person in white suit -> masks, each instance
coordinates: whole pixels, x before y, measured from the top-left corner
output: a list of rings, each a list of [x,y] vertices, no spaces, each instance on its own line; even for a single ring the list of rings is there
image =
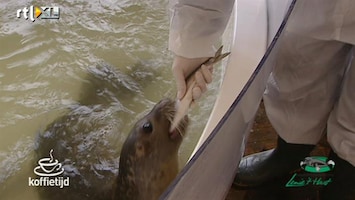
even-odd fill
[[[263,98],[268,118],[279,135],[276,148],[271,150],[248,156],[241,160],[234,184],[238,185],[255,186],[265,184],[275,178],[282,177],[299,167],[299,162],[307,156],[320,139],[326,129],[327,138],[332,150],[329,156],[335,163],[333,182],[324,190],[322,195],[323,199],[355,199],[355,63],[354,59],[355,51],[355,0],[298,0],[285,27],[284,34],[280,41],[280,49],[275,66],[269,78]],[[182,98],[186,91],[185,78],[207,58],[213,56],[215,50],[214,46],[220,38],[226,26],[232,11],[234,0],[170,0],[171,18],[169,40],[169,48],[174,54],[172,69],[177,84],[178,98]],[[193,98],[197,100],[206,89],[206,85],[211,81],[212,67],[205,66],[194,75],[198,84],[193,90]]]

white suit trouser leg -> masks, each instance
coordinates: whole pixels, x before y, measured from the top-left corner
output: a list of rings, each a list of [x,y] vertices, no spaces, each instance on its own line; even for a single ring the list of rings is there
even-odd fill
[[[336,153],[343,158],[355,165],[355,90],[355,67],[351,59],[353,55],[353,45],[342,43],[343,42],[321,40],[291,32],[286,30],[284,36],[281,41],[281,46],[276,65],[269,79],[264,99],[267,114],[273,126],[281,138],[289,143],[304,144],[316,144],[320,139],[328,123],[328,135],[329,141]],[[350,63],[351,67],[346,71]]]
[[[289,32],[285,32],[282,42],[276,65],[269,79],[264,98],[266,109],[269,119],[280,136],[288,142],[304,144],[316,144],[322,135],[325,128],[330,113],[339,94],[339,89],[342,82],[344,72],[346,67],[349,62],[349,54],[351,50],[351,46],[337,41],[325,41],[295,34]]]
[[[290,143],[303,144],[316,144],[327,127],[328,141],[335,153],[355,166],[355,59],[353,59],[355,55],[355,1],[349,0],[298,0],[286,27],[284,37],[280,38],[281,46],[277,62],[268,82],[264,97],[266,112],[273,126],[281,138]]]
[[[343,84],[340,90],[340,96],[333,109],[328,120],[327,133],[328,141],[335,152],[340,157],[346,160],[355,166],[355,61],[353,60],[350,65],[346,74],[345,73]],[[355,54],[355,47],[353,47],[352,52],[352,57],[354,60]]]

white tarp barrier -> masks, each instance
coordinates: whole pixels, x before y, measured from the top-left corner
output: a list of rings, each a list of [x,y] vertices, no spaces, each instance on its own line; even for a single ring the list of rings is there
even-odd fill
[[[252,125],[254,116],[256,112],[264,91],[266,83],[275,62],[275,56],[278,51],[278,38],[283,37],[281,35],[285,22],[284,21],[263,57],[237,97],[236,97],[227,111],[201,146],[165,192],[160,199],[165,200],[215,200],[224,199],[231,185],[236,172],[238,164],[243,154],[246,137],[249,132]],[[285,18],[287,19],[293,7],[296,0],[293,0],[289,8]]]

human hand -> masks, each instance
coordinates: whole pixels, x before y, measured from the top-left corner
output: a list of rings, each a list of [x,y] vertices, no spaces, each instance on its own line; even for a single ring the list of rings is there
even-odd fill
[[[187,58],[179,56],[175,56],[172,67],[173,74],[177,85],[177,97],[180,101],[185,95],[187,88],[186,78],[196,69],[204,62],[208,59],[207,57],[197,58]],[[207,92],[207,83],[211,83],[212,79],[213,65],[208,66],[202,65],[200,69],[195,72],[192,78],[195,78],[196,84],[192,90],[192,97],[194,101],[201,97],[202,93]]]

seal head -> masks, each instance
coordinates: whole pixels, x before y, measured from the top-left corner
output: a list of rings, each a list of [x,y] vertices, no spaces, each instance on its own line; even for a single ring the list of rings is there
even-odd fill
[[[157,200],[171,182],[176,176],[178,172],[178,150],[180,146],[188,124],[188,119],[186,115],[173,132],[169,131],[172,120],[176,111],[175,105],[175,101],[168,99],[164,99],[157,103],[154,107],[148,114],[137,122],[131,131],[122,148],[120,159],[119,173],[113,189],[113,199],[128,200]]]

